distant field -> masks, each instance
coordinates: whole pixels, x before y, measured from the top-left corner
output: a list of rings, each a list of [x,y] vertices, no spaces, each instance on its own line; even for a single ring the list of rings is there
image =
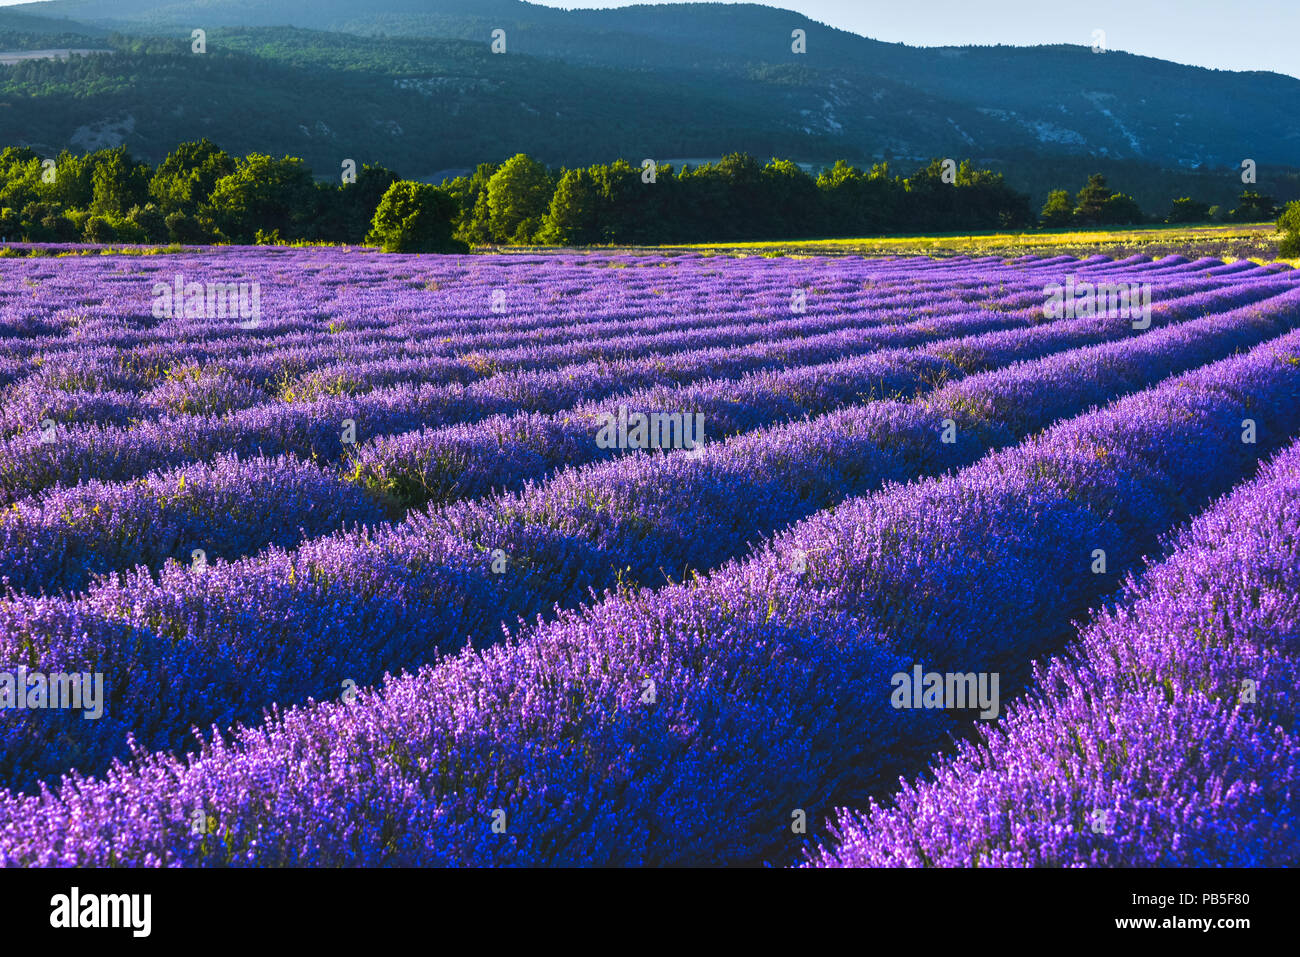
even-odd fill
[[[0,51],[0,65],[12,65],[25,60],[50,59],[67,60],[73,55],[87,55],[93,53],[111,53],[115,51],[104,49],[45,49],[38,50]]]
[[[1170,255],[1215,258],[1229,263],[1245,259],[1259,263],[1283,261],[1300,268],[1300,259],[1281,259],[1278,249],[1280,236],[1273,223],[1194,226],[1160,226],[1088,231],[1040,231],[828,239],[689,244],[642,247],[631,246],[562,248],[542,246],[476,246],[476,253],[537,253],[575,251],[593,254],[670,252],[675,251],[741,256],[792,257],[850,255],[869,257],[922,255],[940,258],[960,255],[1017,256],[1069,255],[1082,258],[1099,254],[1116,259],[1140,254],[1156,259]],[[11,243],[0,245],[0,257],[131,254],[138,255],[192,251],[178,245],[94,244],[39,244]],[[328,247],[341,244],[298,242],[290,245]]]
[[[1272,223],[1222,225],[1137,227],[1125,229],[1084,231],[1040,231],[1016,233],[946,234],[925,236],[899,236],[874,238],[683,245],[661,247],[743,254],[811,255],[850,254],[869,256],[886,255],[920,255],[943,256],[977,254],[989,255],[1060,254],[1083,256],[1099,253],[1117,258],[1137,254],[1159,257],[1167,255],[1208,256],[1228,261],[1244,259],[1275,261],[1278,257],[1278,235]]]

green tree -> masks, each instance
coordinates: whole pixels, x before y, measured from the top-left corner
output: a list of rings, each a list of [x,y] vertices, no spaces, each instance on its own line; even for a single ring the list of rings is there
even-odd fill
[[[963,160],[958,168],[956,180],[957,198],[956,225],[962,229],[1001,228],[1024,228],[1034,223],[1029,197],[1014,190],[1007,184],[1001,173],[974,168],[969,160]]]
[[[552,181],[545,167],[521,152],[506,161],[492,176],[487,185],[487,202],[491,236],[494,242],[529,243],[539,233],[549,209],[553,188]]]
[[[1077,194],[1074,213],[1074,222],[1084,226],[1099,225],[1105,222],[1105,204],[1113,194],[1102,174],[1092,174],[1083,188]]]
[[[1110,225],[1136,225],[1144,222],[1145,217],[1137,203],[1132,197],[1122,193],[1113,193],[1103,204],[1100,222]]]
[[[52,202],[33,202],[22,209],[21,220],[24,224],[24,240],[34,242],[76,242],[81,234],[81,230],[76,223],[64,215],[59,205]]]
[[[483,244],[491,242],[487,186],[497,169],[496,164],[480,163],[470,177],[460,177],[444,182],[443,187],[457,202],[459,211],[456,221],[455,237],[471,244]]]
[[[543,228],[538,238],[541,242],[562,245],[586,245],[601,242],[601,218],[603,199],[599,185],[591,171],[583,169],[564,170],[554,191]]]
[[[236,161],[208,140],[203,139],[181,144],[159,164],[149,184],[149,194],[165,215],[179,210],[193,214],[202,204],[207,203],[218,181],[236,171]]]
[[[1240,195],[1237,208],[1232,211],[1231,218],[1238,222],[1258,222],[1272,220],[1276,214],[1277,201],[1273,197],[1261,194],[1252,190],[1245,190]]]
[[[454,221],[458,208],[454,199],[445,191],[431,185],[408,181],[398,181],[388,188],[378,205],[366,243],[382,247],[385,252],[418,253],[468,252],[468,245],[452,237]]]
[[[913,231],[946,231],[987,228],[1014,228],[1029,225],[1033,219],[1028,197],[1011,189],[1000,174],[974,168],[969,159],[963,160],[953,168],[944,159],[935,159],[904,181],[905,195],[900,226]]]
[[[899,220],[902,195],[901,183],[889,177],[888,163],[877,164],[867,173],[855,166],[840,160],[819,175],[816,184],[822,199],[822,218],[829,236],[858,236],[884,233],[893,230]]]
[[[29,203],[39,201],[51,193],[42,180],[44,170],[41,157],[31,149],[7,147],[0,154],[0,207],[9,207],[15,211],[20,210]]]
[[[76,156],[64,149],[56,159],[55,182],[48,192],[48,197],[66,209],[88,209],[92,201],[94,187],[93,178],[100,154],[92,153],[81,156]]]
[[[1283,234],[1279,246],[1280,255],[1286,257],[1300,257],[1300,200],[1287,205],[1277,223],[1279,231]]]
[[[958,201],[956,182],[944,182],[944,159],[933,159],[927,166],[918,170],[904,181],[906,195],[903,228],[913,232],[950,231],[961,227],[956,214]]]
[[[1194,223],[1205,222],[1210,219],[1210,209],[1209,205],[1192,199],[1188,197],[1181,197],[1173,201],[1170,211],[1166,218],[1167,223]]]
[[[147,164],[135,162],[124,147],[118,147],[111,150],[101,152],[92,172],[92,196],[89,208],[93,213],[103,216],[121,218],[132,207],[143,205],[147,201],[150,170]]]
[[[1045,227],[1056,228],[1069,226],[1073,220],[1074,208],[1068,192],[1064,190],[1054,190],[1049,193],[1048,198],[1040,212],[1040,220]]]
[[[134,206],[128,212],[125,218],[143,237],[141,241],[152,243],[158,243],[166,241],[168,237],[168,231],[165,217],[155,204],[148,203],[143,206]]]
[[[691,237],[705,241],[740,240],[757,235],[765,228],[766,212],[763,208],[763,168],[754,157],[743,153],[729,153],[715,163],[706,163],[692,170],[684,170],[679,177],[683,230]]]
[[[643,169],[619,158],[614,163],[596,165],[589,168],[600,194],[599,222],[601,242],[660,242],[670,229],[665,219],[674,191],[675,178],[672,167],[666,164],[658,166],[654,183],[643,181]]]
[[[359,244],[364,242],[373,221],[374,215],[385,194],[400,178],[396,173],[382,166],[365,164],[357,174],[355,182],[338,186],[335,195],[330,198],[338,211],[339,228],[329,236],[351,244]]]
[[[311,172],[300,159],[287,157],[278,160],[270,156],[254,153],[238,161],[235,171],[217,181],[211,196],[212,215],[219,231],[233,242],[252,244],[259,229],[267,232],[278,231],[288,241],[312,237],[316,210],[316,193]]]
[[[0,207],[0,241],[7,242],[15,240],[20,237],[22,229],[22,220],[17,210],[7,207]]]
[[[92,214],[86,221],[82,236],[87,243],[106,244],[114,242],[117,236],[112,224],[107,217],[99,214]]]
[[[857,202],[865,176],[861,169],[840,159],[832,166],[822,170],[817,177],[816,186],[821,199],[821,219],[826,225],[826,235],[837,236],[853,235],[857,230]]]
[[[815,180],[791,160],[773,158],[761,170],[761,189],[764,195],[765,227],[760,234],[765,238],[805,237],[816,233],[818,224],[819,196]]]
[[[212,242],[214,236],[214,229],[210,222],[205,222],[197,216],[181,210],[177,210],[165,216],[165,224],[168,238],[171,242],[193,244]]]

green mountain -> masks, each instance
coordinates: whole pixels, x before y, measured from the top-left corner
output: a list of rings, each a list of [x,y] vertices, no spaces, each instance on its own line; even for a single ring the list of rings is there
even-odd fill
[[[1228,204],[1242,188],[1238,172],[1243,158],[1258,163],[1260,189],[1286,199],[1299,193],[1300,129],[1292,122],[1300,80],[1276,74],[1214,71],[1116,52],[1095,54],[1084,46],[915,48],[884,43],[824,26],[795,13],[754,5],[686,4],[569,12],[507,0],[54,0],[0,10],[0,34],[6,49],[110,46],[114,54],[0,66],[0,143],[27,144],[44,151],[121,143],[156,161],[178,141],[207,135],[235,153],[256,150],[300,155],[319,171],[336,170],[343,159],[382,163],[413,177],[526,151],[549,163],[575,165],[613,158],[711,158],[735,150],[820,164],[841,157],[862,163],[885,158],[904,170],[932,156],[965,157],[1006,172],[1015,185],[1038,196],[1054,185],[1077,188],[1088,171],[1099,169],[1151,208],[1185,193]],[[190,32],[206,30],[207,54],[190,53]],[[505,30],[506,54],[488,48],[495,29]],[[792,52],[791,32],[806,31],[806,53]]]

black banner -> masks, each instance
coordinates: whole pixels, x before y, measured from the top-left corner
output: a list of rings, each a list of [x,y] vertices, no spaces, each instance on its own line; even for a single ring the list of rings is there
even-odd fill
[[[1293,872],[1280,870],[986,870],[952,871],[819,870],[667,871],[213,870],[101,871],[69,870],[0,871],[6,917],[14,943],[43,938],[132,946],[158,944],[362,947],[419,934],[448,942],[462,935],[494,945],[580,938],[617,947],[640,940],[678,946],[700,936],[737,941],[756,936],[761,942],[786,930],[809,943],[844,936],[868,946],[883,940],[911,941],[913,946],[963,939],[974,945],[1104,940],[1182,944],[1192,935],[1229,947],[1277,938],[1293,917],[1286,911],[1295,889]]]

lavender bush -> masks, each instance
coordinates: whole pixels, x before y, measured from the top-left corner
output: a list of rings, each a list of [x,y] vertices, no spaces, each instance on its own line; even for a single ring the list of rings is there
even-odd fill
[[[17,259],[0,277],[0,670],[103,675],[103,717],[44,707],[0,711],[0,864],[498,864],[909,863],[1265,863],[1281,860],[1259,840],[1267,828],[1294,829],[1290,781],[1289,692],[1284,618],[1287,603],[1257,597],[1283,587],[1291,455],[1265,473],[1241,524],[1257,523],[1258,587],[1230,570],[1251,560],[1230,529],[1167,535],[1293,440],[1300,423],[1300,286],[1291,269],[1188,259],[725,259],[690,255],[380,256],[331,250],[248,249],[170,256]],[[1007,700],[1032,681],[1034,659],[1062,651],[1089,610],[1108,607],[1125,577],[1170,540],[1181,571],[1130,591],[978,744],[941,756],[978,719],[969,708],[899,709],[890,679],[915,667],[998,675]],[[703,447],[647,450],[598,443],[600,418],[625,409],[704,417]],[[259,316],[159,315],[149,293],[182,272],[186,281],[260,283]],[[1147,316],[1050,314],[1048,289],[1069,283],[1136,283],[1151,295]],[[1253,674],[1210,678],[1181,663],[1224,622],[1211,657]],[[986,812],[1000,774],[1023,807],[1008,832]],[[1178,749],[1213,725],[1231,739],[1192,770]],[[1067,747],[1106,732],[1144,762],[1131,765]],[[1259,672],[1255,711],[1226,710],[1231,686]],[[1037,780],[1052,753],[1079,770],[1059,783]],[[1097,807],[1119,822],[1102,837],[1081,828]],[[940,751],[934,773],[890,799],[898,778],[920,775]],[[1148,657],[1118,658],[1122,634]],[[1184,637],[1156,648],[1159,627]]]

